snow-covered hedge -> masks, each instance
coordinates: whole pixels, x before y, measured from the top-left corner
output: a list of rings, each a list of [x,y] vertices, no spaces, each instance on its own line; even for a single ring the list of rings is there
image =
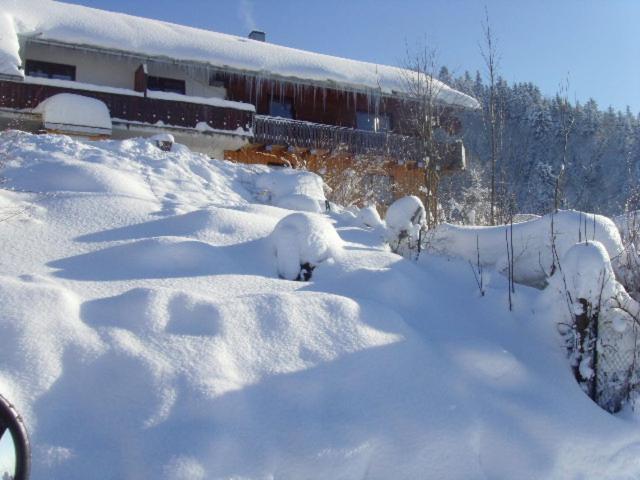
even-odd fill
[[[623,286],[616,279],[607,249],[602,243],[590,241],[575,244],[562,256],[559,267],[549,279],[549,284],[541,296],[538,308],[541,316],[552,319],[562,334],[570,361],[577,379],[587,394],[602,407],[612,412],[620,409],[623,404],[638,393],[638,379],[633,367],[637,363],[639,351],[637,345],[639,330],[635,320],[640,314],[640,305],[628,295]]]
[[[341,248],[342,241],[331,223],[325,218],[319,215],[304,213],[295,213],[287,216],[278,222],[271,236],[273,251],[276,257],[278,274],[282,278],[290,280],[309,280],[316,266],[337,254]]]
[[[516,282],[532,285],[542,285],[551,274],[554,262],[553,243],[560,259],[577,242],[587,239],[601,242],[614,264],[615,271],[621,258],[625,254],[620,235],[616,226],[611,220],[603,216],[568,210],[513,225],[514,278]],[[457,226],[449,224],[441,224],[429,234],[429,247],[432,251],[449,256],[459,257],[476,263],[479,249],[480,262],[484,266],[491,266],[501,270],[507,268],[507,236],[511,242],[511,226],[479,227]]]

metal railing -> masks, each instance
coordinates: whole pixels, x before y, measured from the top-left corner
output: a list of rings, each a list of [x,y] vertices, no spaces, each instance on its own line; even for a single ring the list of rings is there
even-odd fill
[[[419,148],[417,148],[418,138],[385,132],[375,132],[337,126],[328,125],[263,115],[255,115],[253,127],[254,139],[257,143],[290,145],[302,148],[317,149],[324,149],[332,151],[344,151],[352,154],[385,155],[408,160],[421,160],[414,157]]]

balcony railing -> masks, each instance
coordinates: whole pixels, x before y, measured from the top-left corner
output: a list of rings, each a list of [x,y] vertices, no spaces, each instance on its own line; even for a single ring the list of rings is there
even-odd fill
[[[334,151],[341,150],[353,154],[391,155],[396,156],[401,152],[406,153],[410,150],[416,150],[417,138],[385,132],[376,132],[289,119],[262,115],[255,115],[253,128],[256,143],[291,145],[302,148],[317,149]]]
[[[203,122],[213,129],[235,133],[238,128],[249,133],[252,121],[253,112],[245,110],[189,102],[189,97],[185,97],[185,101],[152,98],[132,94],[130,95],[105,91],[95,91],[81,84],[76,88],[36,84],[18,81],[0,81],[0,107],[20,110],[33,108],[47,98],[60,93],[72,93],[97,99],[106,104],[109,109],[112,118],[122,120],[147,124],[159,124],[188,128],[194,128],[199,123]]]
[[[332,152],[341,151],[356,155],[372,155],[389,157],[398,160],[424,162],[424,150],[421,146],[417,137],[406,136],[387,132],[375,132],[316,123],[262,115],[255,115],[253,127],[255,143],[274,144],[292,146],[303,148],[327,150]],[[438,152],[431,157],[437,158],[441,168],[445,170],[458,170],[464,168],[464,148],[461,141],[450,143],[441,143],[436,146]]]

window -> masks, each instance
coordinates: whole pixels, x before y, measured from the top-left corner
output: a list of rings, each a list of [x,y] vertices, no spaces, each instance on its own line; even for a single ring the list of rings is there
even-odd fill
[[[76,77],[76,67],[72,65],[68,65],[32,60],[27,59],[25,63],[25,74],[29,76],[36,77],[54,79],[75,81]]]
[[[286,118],[293,119],[293,111],[292,102],[288,100],[278,101],[271,99],[269,109],[269,115],[276,117]]]
[[[391,126],[391,120],[389,115],[383,114],[376,115],[373,113],[357,111],[356,114],[356,127],[358,129],[376,132],[385,132],[390,130]]]
[[[221,72],[216,72],[209,75],[209,86],[215,87],[226,88],[227,86],[227,77]]]
[[[181,94],[185,95],[186,91],[185,81],[176,79],[162,77],[152,76],[147,76],[147,87],[149,90],[169,92]]]

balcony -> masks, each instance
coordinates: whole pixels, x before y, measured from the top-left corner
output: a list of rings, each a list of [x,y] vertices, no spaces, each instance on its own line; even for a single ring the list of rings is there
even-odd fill
[[[193,97],[165,99],[145,96],[141,93],[127,90],[90,85],[68,81],[56,81],[49,84],[38,82],[26,81],[0,81],[0,108],[23,111],[34,108],[45,99],[60,93],[71,93],[97,99],[106,104],[114,121],[119,121],[193,129],[199,124],[205,123],[215,131],[232,134],[239,133],[249,135],[251,126],[253,111],[200,103]]]
[[[271,145],[282,145],[335,152],[342,152],[353,155],[368,155],[388,157],[401,161],[423,162],[419,140],[417,137],[406,136],[387,132],[375,132],[343,127],[327,125],[264,115],[255,115],[253,124],[254,142]],[[464,169],[464,148],[461,141],[438,144],[438,155],[434,155],[443,171]]]

